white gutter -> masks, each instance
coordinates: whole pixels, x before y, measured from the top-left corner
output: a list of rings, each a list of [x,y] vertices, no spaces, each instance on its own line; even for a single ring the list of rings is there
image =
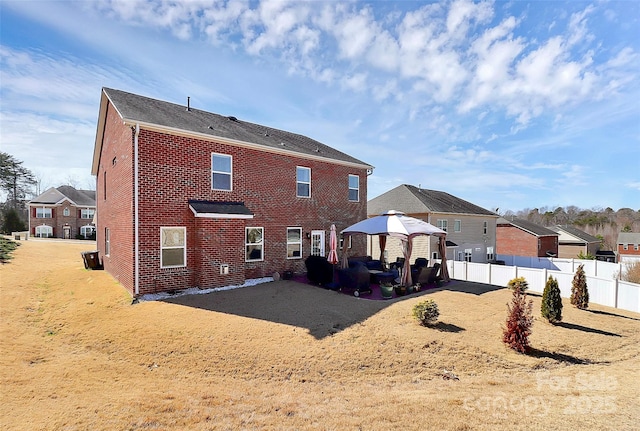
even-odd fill
[[[135,126],[134,145],[134,290],[136,297],[139,293],[139,230],[138,226],[139,222],[139,183],[138,178],[139,174],[138,151],[138,139],[140,131],[140,127],[137,122]]]

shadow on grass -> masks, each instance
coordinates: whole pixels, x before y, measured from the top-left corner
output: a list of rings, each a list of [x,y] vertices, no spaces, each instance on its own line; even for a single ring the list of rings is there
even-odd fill
[[[358,298],[338,292],[290,280],[282,280],[247,287],[196,295],[181,295],[165,299],[163,302],[216,312],[263,320],[307,329],[310,334],[319,340],[362,322],[398,301],[417,297],[439,290],[459,291],[479,295],[502,287],[457,281],[453,281],[437,289],[430,289],[411,295],[385,300],[367,300],[365,296]],[[445,332],[460,332],[466,329],[447,323],[434,324],[435,329]]]
[[[242,288],[197,295],[186,295],[165,299],[164,302],[216,312],[273,322],[307,329],[310,334],[318,339],[332,335],[367,319],[397,301],[367,301],[333,291],[291,281],[281,280]]]
[[[465,329],[456,325],[442,322],[438,322],[437,324],[430,326],[442,332],[458,333],[466,330]]]
[[[634,320],[639,321],[640,321],[640,318],[637,318],[623,315],[609,312],[605,311],[586,309],[588,310],[584,310],[587,311],[591,313],[604,315],[608,316],[617,317]]]
[[[531,348],[527,355],[538,358],[547,358],[562,362],[573,364],[581,365],[585,365],[592,364],[592,362],[586,359],[577,358],[573,356],[560,353],[553,352],[549,352],[534,348]]]
[[[557,326],[562,327],[567,329],[578,330],[585,332],[594,333],[608,336],[621,337],[621,335],[614,333],[584,326],[570,323],[563,322],[554,323],[556,327]]]

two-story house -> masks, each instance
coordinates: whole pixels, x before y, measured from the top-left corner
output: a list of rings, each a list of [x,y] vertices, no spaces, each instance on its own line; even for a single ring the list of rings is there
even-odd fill
[[[504,255],[546,257],[558,257],[558,240],[559,234],[547,228],[528,221],[516,218],[500,218],[497,220],[496,233],[496,240],[497,254]]]
[[[97,179],[97,238],[99,254],[105,269],[135,296],[162,291],[174,291],[192,287],[211,288],[243,284],[246,280],[270,276],[284,271],[305,272],[304,257],[327,254],[330,225],[342,229],[366,217],[367,177],[374,167],[306,136],[192,108],[188,98],[186,106],[153,99],[113,89],[102,88],[92,170]],[[364,250],[367,242],[354,239],[352,246]]]
[[[376,197],[369,201],[367,211],[369,218],[393,210],[400,211],[409,216],[423,220],[447,232],[447,259],[484,263],[495,259],[496,223],[498,215],[474,204],[445,192],[425,189],[409,185],[403,184]],[[430,236],[419,236],[413,240],[412,256],[430,259],[440,259],[437,243],[438,238]],[[386,248],[388,261],[393,261],[398,257],[403,256],[400,241],[388,238]],[[377,241],[370,241],[368,245],[369,253],[373,256],[379,255],[379,246]]]
[[[630,232],[619,232],[617,240],[617,248],[618,262],[623,263],[633,263],[640,260],[640,233]]]
[[[72,239],[76,238],[91,239],[95,237],[94,213],[96,208],[95,197],[95,190],[78,190],[71,186],[67,185],[54,188],[52,187],[28,202],[29,210],[29,231],[32,236],[43,238],[59,238]]]

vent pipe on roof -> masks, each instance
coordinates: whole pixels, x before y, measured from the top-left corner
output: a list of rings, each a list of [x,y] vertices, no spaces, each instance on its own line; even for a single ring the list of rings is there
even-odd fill
[[[187,100],[187,106],[186,111],[190,111],[190,98],[188,95]]]

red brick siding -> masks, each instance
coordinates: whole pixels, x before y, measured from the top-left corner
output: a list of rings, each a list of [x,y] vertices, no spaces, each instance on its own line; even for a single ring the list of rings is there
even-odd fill
[[[52,218],[36,218],[36,208],[42,208],[43,205],[30,205],[30,218],[31,234],[35,236],[35,228],[44,224],[53,228],[54,237],[60,238],[64,238],[64,226],[68,224],[70,231],[70,238],[74,239],[80,232],[81,227],[89,224],[93,221],[89,219],[81,219],[80,208],[71,204],[65,200],[61,205],[44,205],[44,207],[52,208]],[[64,208],[69,209],[69,216],[64,216]]]
[[[514,226],[508,225],[498,225],[496,229],[496,254],[524,256],[536,256],[541,257],[546,256],[547,251],[557,254],[558,249],[557,240],[557,236],[537,237]]]
[[[134,131],[128,126],[124,125],[114,108],[108,104],[102,148],[97,174],[96,195],[97,219],[97,245],[106,270],[128,290],[134,293],[134,280],[133,179],[133,145]],[[105,227],[110,229],[110,256],[105,256]],[[105,171],[106,173],[106,197],[105,192]]]
[[[305,235],[313,229],[325,230],[328,243],[330,224],[335,223],[338,231],[366,217],[366,170],[219,143],[142,130],[139,137],[140,281],[140,294],[194,287],[217,287],[242,283],[247,279],[270,276],[276,271],[305,272],[304,259],[309,254],[310,244]],[[113,179],[111,161],[116,154],[131,154],[131,133],[116,121],[109,117],[100,167],[107,170],[108,180],[107,202],[102,198],[102,172],[98,173],[98,203],[99,245],[103,248],[102,232],[107,224],[126,226],[132,224],[132,164],[119,162],[115,168],[128,169]],[[183,226],[187,228],[187,266],[183,268],[160,269],[160,227]],[[195,218],[188,206],[189,199],[243,202],[255,216],[252,220],[230,220]],[[112,229],[112,257],[105,261],[105,269],[111,272],[133,293],[132,285],[124,275],[134,266],[121,262],[116,267],[115,256],[121,261],[133,261],[132,235],[122,231],[118,233],[119,249],[115,250],[116,233]],[[213,152],[231,155],[233,159],[233,183],[231,192],[211,190],[211,156]],[[244,262],[244,241],[245,227],[264,227],[264,262]],[[286,259],[286,227],[303,227],[303,255],[301,259]],[[296,169],[298,165],[312,168],[311,198],[296,198]],[[360,202],[348,202],[348,174],[360,175]],[[353,254],[365,254],[366,240],[355,237]],[[229,264],[229,275],[220,275],[220,264]]]
[[[618,244],[618,255],[625,255],[640,256],[640,250],[635,250],[635,244],[628,244],[628,248],[626,251],[624,248],[624,244]]]

